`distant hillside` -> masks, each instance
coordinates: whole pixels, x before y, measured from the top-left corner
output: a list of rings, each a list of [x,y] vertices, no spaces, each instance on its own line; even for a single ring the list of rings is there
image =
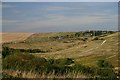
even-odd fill
[[[24,40],[33,34],[34,33],[0,33],[0,37],[2,40],[3,41],[0,40],[0,43],[5,43],[8,42],[6,43],[16,41],[20,41]]]
[[[92,41],[88,40],[87,42],[79,42],[79,44],[76,44],[77,40],[75,41],[74,42],[75,45],[69,48],[62,50],[61,50],[54,52],[39,54],[39,53],[34,55],[39,56],[50,58],[74,58],[76,62],[77,63],[81,63],[87,65],[93,65],[95,64],[97,60],[102,59],[106,59],[110,61],[114,66],[118,66],[118,33],[115,33],[101,38],[103,38],[103,40],[90,40]]]

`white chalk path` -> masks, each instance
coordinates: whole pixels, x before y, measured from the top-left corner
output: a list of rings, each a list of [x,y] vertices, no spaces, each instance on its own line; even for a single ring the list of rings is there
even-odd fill
[[[87,54],[89,53],[85,54],[86,52],[90,52],[91,51],[99,48],[100,46],[97,46],[97,47],[89,49],[89,50],[82,52],[83,54],[84,52],[84,55],[80,55],[80,57],[85,56],[87,56],[92,53]],[[105,39],[101,44],[101,46],[107,41]]]
[[[107,40],[104,40],[101,45],[103,45],[106,41]]]
[[[115,54],[105,59],[110,59],[116,56],[118,56],[114,53]],[[94,62],[86,63],[87,64],[96,63],[98,61],[92,61]],[[101,47],[106,41],[105,39],[101,44]],[[95,47],[97,48],[93,48],[96,49],[100,47]],[[93,50],[94,49],[90,49],[89,51]]]

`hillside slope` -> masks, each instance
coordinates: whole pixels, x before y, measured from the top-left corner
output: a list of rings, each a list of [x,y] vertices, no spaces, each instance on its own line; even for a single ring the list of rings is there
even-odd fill
[[[97,60],[105,58],[103,59],[105,59],[109,60],[114,66],[118,66],[118,33],[114,33],[116,34],[107,35],[109,36],[104,37],[104,40],[99,40],[89,41],[83,44],[80,44],[67,49],[62,50],[54,52],[44,53],[41,54],[37,53],[39,54],[35,54],[33,55],[40,56],[50,58],[73,58],[75,59],[77,63],[81,63],[87,65],[93,65],[95,64]],[[85,46],[87,47],[84,47]]]
[[[0,43],[5,43],[8,42],[6,43],[16,41],[21,41],[26,39],[34,33],[0,33],[0,37],[2,40]]]
[[[28,39],[24,38],[24,42],[14,43],[6,44],[6,46],[8,46],[12,48],[19,49],[38,49],[47,51],[49,52],[43,53],[32,53],[33,55],[48,58],[56,58],[54,59],[63,58],[74,58],[75,62],[77,63],[86,65],[91,66],[95,66],[96,61],[100,59],[106,59],[111,62],[114,66],[118,66],[118,33],[110,34],[106,36],[101,37],[99,37],[103,39],[97,40],[92,40],[92,37],[88,37],[88,39],[87,40],[83,40],[83,38],[78,38],[74,37],[70,38],[64,38],[67,36],[71,36],[75,34],[74,32],[68,32],[64,33],[60,32],[61,33],[40,33],[34,34],[27,38]],[[57,37],[60,36],[65,37],[62,39],[58,39],[62,37]]]

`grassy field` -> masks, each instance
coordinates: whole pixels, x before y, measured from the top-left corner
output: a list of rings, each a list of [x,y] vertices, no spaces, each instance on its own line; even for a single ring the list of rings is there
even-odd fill
[[[69,34],[75,34],[70,32],[68,33],[42,33],[34,34],[25,40],[24,42],[14,43],[7,44],[7,46],[12,47],[10,48],[21,49],[36,49],[47,50],[50,52],[44,53],[36,53],[32,55],[48,58],[73,58],[78,62],[85,64],[90,64],[91,62],[91,65],[97,60],[101,58],[105,58],[109,60],[113,60],[114,61],[110,61],[116,66],[119,65],[114,63],[117,63],[115,59],[117,59],[118,55],[118,33],[116,33],[103,37],[103,40],[96,40],[92,41],[89,37],[87,41],[80,40],[75,38],[76,39],[70,38],[72,39],[55,40],[48,39],[50,38],[48,37],[59,36],[63,36]]]
[[[35,54],[36,56],[40,56],[50,58],[73,58],[77,61],[76,62],[85,64],[86,65],[94,65],[96,61],[102,58],[105,58],[109,60],[114,66],[118,66],[117,58],[118,56],[118,33],[117,33],[104,37],[104,40],[100,40],[92,41],[84,42],[80,41],[82,42],[79,41],[80,44],[76,43],[78,42],[76,41],[72,43],[75,44],[75,45],[69,48],[54,52],[47,53],[41,54]],[[88,47],[84,47],[85,44]],[[106,41],[105,42],[105,43],[102,42]],[[66,45],[64,44],[63,44],[64,46]],[[70,44],[69,42],[68,44]]]
[[[34,33],[11,33],[7,32],[9,33],[0,33],[0,37],[2,40],[2,42],[0,42],[1,43],[11,42],[16,41],[21,41],[26,39],[31,35]]]
[[[72,36],[75,35],[75,32],[58,32],[56,33],[22,33],[24,34],[20,33],[15,34],[13,33],[9,34],[7,33],[5,34],[4,32],[3,37],[3,43],[5,43],[4,45],[2,46],[6,46],[15,49],[36,49],[45,50],[48,52],[42,53],[29,53],[32,54],[34,56],[39,57],[43,57],[47,59],[57,59],[66,58],[70,58],[74,59],[75,64],[81,64],[86,66],[93,67],[97,66],[96,64],[98,60],[103,59],[104,59],[110,62],[115,68],[118,67],[118,34],[117,32],[112,34],[108,34],[105,36],[97,37],[100,39],[96,40],[92,39],[95,37],[83,37],[85,36],[80,37],[76,37]],[[9,42],[11,43],[6,43],[4,42]],[[18,41],[20,42],[15,42]]]

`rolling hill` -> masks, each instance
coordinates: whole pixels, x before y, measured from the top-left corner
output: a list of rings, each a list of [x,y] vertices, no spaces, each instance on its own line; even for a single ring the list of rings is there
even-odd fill
[[[0,39],[2,39],[0,42],[1,43],[6,43],[15,41],[19,41],[27,39],[27,38],[33,34],[34,33],[13,33],[7,32],[9,33],[0,33]]]
[[[56,58],[54,59],[63,58],[71,58],[75,59],[75,62],[79,64],[82,64],[90,66],[95,66],[96,61],[100,59],[106,59],[112,63],[113,65],[117,67],[118,65],[118,33],[109,34],[105,36],[100,37],[98,37],[102,39],[97,40],[93,40],[93,37],[87,37],[87,39],[83,41],[84,37],[77,38],[73,37],[70,36],[72,36],[76,33],[74,32],[61,32],[57,33],[46,33],[24,34],[12,34],[10,35],[15,35],[9,40],[7,39],[7,35],[6,37],[4,36],[3,38],[4,42],[9,41],[22,40],[24,40],[23,41],[16,43],[9,43],[4,45],[16,49],[35,49],[46,50],[49,52],[43,53],[30,53],[36,56],[38,56],[48,58]],[[67,37],[66,39],[66,36],[69,36],[69,38]],[[61,37],[65,37],[61,39],[60,39]],[[3,34],[6,35],[8,34]],[[10,36],[9,34],[8,36]],[[17,36],[18,35],[20,36]]]

